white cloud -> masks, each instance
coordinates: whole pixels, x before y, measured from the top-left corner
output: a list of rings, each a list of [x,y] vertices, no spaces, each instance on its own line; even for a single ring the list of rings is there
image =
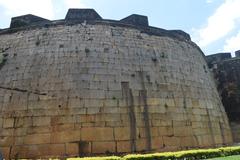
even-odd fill
[[[233,52],[240,49],[240,32],[239,30],[238,34],[232,37],[231,37],[225,41],[224,50],[224,51],[229,52]]]
[[[71,8],[86,8],[86,6],[83,2],[82,0],[64,0],[64,4],[68,9]]]
[[[206,0],[206,3],[213,3],[215,1],[213,0]]]
[[[54,18],[54,14],[53,10],[52,1],[50,0],[37,0],[39,1],[33,0],[0,0],[0,6],[4,8],[4,9],[3,13],[7,16],[10,17],[22,15],[27,14],[33,14],[41,17],[50,19]]]
[[[223,4],[220,5],[212,15],[208,18],[207,25],[199,29],[195,29],[195,32],[193,38],[201,47],[205,47],[219,39],[222,38],[232,31],[232,30],[236,28],[236,24],[237,22],[240,18],[240,12],[239,8],[240,4],[240,0],[225,0]]]

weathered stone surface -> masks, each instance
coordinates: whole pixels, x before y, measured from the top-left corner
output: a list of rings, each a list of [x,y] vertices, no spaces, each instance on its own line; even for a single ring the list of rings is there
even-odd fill
[[[11,154],[9,158],[13,159],[17,159],[21,157],[22,158],[32,158],[36,159],[38,157],[49,157],[53,155],[64,156],[65,152],[65,145],[63,144],[43,144],[41,145],[32,145],[14,146],[12,149]]]
[[[173,127],[171,126],[168,126],[164,127],[159,127],[159,135],[164,136],[172,136],[173,134]]]
[[[233,137],[234,142],[240,142],[239,129],[238,124],[240,124],[240,70],[240,66],[239,51],[235,51],[236,57],[232,58],[230,53],[226,54],[227,53],[223,53],[211,55],[206,57],[209,66],[212,71],[216,81],[217,87],[227,114],[230,121],[230,125],[232,129]],[[224,130],[224,124],[223,126],[220,122],[220,130]],[[221,139],[217,138],[218,143],[221,143]],[[215,57],[214,59],[212,58]]]
[[[14,118],[5,118],[3,121],[3,128],[13,128],[14,126]]]
[[[1,153],[3,157],[4,158],[9,156],[10,151],[10,147],[1,147]]]
[[[117,141],[117,152],[120,153],[124,153],[131,152],[131,144],[130,143],[132,142],[128,141]]]
[[[148,20],[147,16],[145,16],[133,14],[134,15],[131,15],[127,17],[120,20],[120,22],[131,24],[135,25],[144,26],[148,26]]]
[[[231,58],[231,53],[227,52],[228,53],[219,53],[207,56],[206,55],[206,60],[210,68],[212,68],[214,64],[216,64],[224,60]]]
[[[154,137],[152,140],[152,149],[158,151],[162,149],[163,147],[163,140],[161,136],[157,136],[159,137]]]
[[[66,153],[68,157],[80,156],[79,155],[79,143],[66,143]]]
[[[36,134],[28,135],[24,136],[23,141],[24,144],[45,144],[50,143],[50,134],[48,133],[46,134]]]
[[[0,69],[0,149],[7,158],[24,158],[63,157],[69,155],[85,155],[173,150],[190,147],[202,147],[220,145],[232,142],[231,133],[225,112],[222,106],[214,83],[202,53],[184,32],[176,31],[169,31],[147,26],[143,27],[120,22],[100,20],[82,23],[59,21],[47,27],[38,27],[12,31],[0,32],[0,55],[6,58]]]
[[[180,140],[180,146],[184,148],[185,147],[189,147],[190,146],[194,147],[198,147],[197,141],[196,141],[195,137],[190,136],[188,137],[181,137]]]
[[[130,140],[130,127],[118,127],[114,128],[114,136],[116,140]]]
[[[95,10],[91,9],[69,9],[65,18],[65,20],[69,21],[70,20],[76,20],[80,21],[89,20],[98,20],[102,19]]]
[[[93,149],[93,153],[104,153],[106,154],[111,153],[115,153],[116,151],[115,142],[93,142],[93,147],[92,145]]]
[[[240,50],[236,51],[235,50],[235,55],[236,57],[240,57]]]
[[[240,123],[238,122],[230,122],[230,125],[232,129],[233,138],[235,142],[240,142],[240,135],[239,137],[240,133]]]
[[[172,137],[163,136],[163,142],[164,146],[173,146],[177,147],[180,146],[180,139],[181,141],[180,137],[176,137],[172,136]]]
[[[35,25],[33,24],[39,23],[37,24],[45,23],[49,22],[49,20],[33,15],[29,14],[27,15],[20,16],[16,17],[13,17],[11,21],[10,28],[15,28],[22,27],[30,25]]]
[[[58,143],[71,142],[75,142],[80,141],[80,132],[81,134],[80,130],[64,130],[66,131],[58,132],[52,132],[51,135],[51,143]]]
[[[95,127],[97,128],[91,127],[86,127],[81,129],[81,139],[88,141],[102,141],[107,140],[105,141],[112,140],[114,139],[113,134],[113,128],[107,127]]]

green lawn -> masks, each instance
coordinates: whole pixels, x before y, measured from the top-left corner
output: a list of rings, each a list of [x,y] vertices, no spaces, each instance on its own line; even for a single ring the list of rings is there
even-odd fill
[[[235,156],[230,156],[217,158],[207,159],[210,160],[240,160],[240,155],[233,155]]]

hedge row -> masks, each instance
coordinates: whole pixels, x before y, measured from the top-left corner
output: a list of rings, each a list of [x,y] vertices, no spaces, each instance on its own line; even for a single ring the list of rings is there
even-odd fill
[[[69,158],[69,160],[196,160],[209,158],[222,157],[233,155],[240,155],[240,146],[236,146],[238,147],[225,147],[214,149],[204,149],[192,150],[173,152],[168,152],[149,154],[132,154],[121,157],[114,156],[104,157],[97,157],[77,158]]]

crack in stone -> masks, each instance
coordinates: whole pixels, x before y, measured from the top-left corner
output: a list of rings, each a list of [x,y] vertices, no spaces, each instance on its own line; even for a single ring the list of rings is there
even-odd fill
[[[26,93],[30,93],[40,95],[48,95],[45,93],[40,93],[36,91],[31,91],[24,89],[16,88],[12,88],[8,87],[0,86],[0,89],[10,90],[20,92]]]

